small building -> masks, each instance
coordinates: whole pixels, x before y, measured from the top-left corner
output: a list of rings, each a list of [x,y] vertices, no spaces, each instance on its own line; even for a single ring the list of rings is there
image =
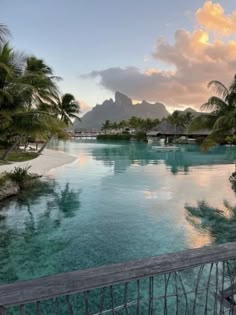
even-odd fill
[[[172,124],[166,120],[163,120],[162,122],[158,124],[158,125],[148,132],[146,133],[148,141],[151,142],[159,141],[164,138],[164,139],[168,140],[170,138],[177,138],[181,139],[187,143],[189,142],[193,142],[198,138],[206,137],[210,134],[210,130],[205,129],[196,131],[188,131],[188,128],[185,128],[180,126],[176,126]]]

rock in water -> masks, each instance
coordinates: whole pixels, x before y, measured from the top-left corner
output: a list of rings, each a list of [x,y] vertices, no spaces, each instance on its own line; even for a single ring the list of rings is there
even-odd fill
[[[19,192],[19,186],[17,184],[10,180],[6,180],[0,187],[0,201],[9,197],[17,195]]]

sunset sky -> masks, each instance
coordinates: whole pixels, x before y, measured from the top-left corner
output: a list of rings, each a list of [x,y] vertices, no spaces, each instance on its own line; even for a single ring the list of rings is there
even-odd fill
[[[214,79],[218,79],[228,84],[236,72],[236,0],[207,1],[191,0],[82,0],[0,0],[0,22],[7,24],[12,34],[11,44],[18,49],[44,59],[63,80],[60,84],[62,91],[73,93],[80,102],[84,113],[97,103],[101,103],[107,98],[113,98],[116,90],[125,93],[134,100],[160,101],[167,105],[170,110],[191,106],[197,108],[210,96],[207,87],[207,82]]]

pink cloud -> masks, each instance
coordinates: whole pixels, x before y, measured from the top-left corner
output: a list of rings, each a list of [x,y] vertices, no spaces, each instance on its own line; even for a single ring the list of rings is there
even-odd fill
[[[198,23],[204,27],[209,31],[215,32],[224,36],[235,35],[236,33],[236,11],[233,11],[231,14],[227,15],[225,14],[224,9],[219,3],[215,3],[211,1],[206,1],[202,8],[199,8],[196,13],[196,19]]]
[[[191,32],[186,30],[176,30],[173,44],[171,44],[163,38],[157,40],[155,49],[152,55],[156,61],[164,63],[167,68],[166,72],[157,68],[153,68],[142,71],[135,67],[119,68],[120,67],[106,69],[101,71],[94,71],[88,75],[91,77],[99,77],[101,85],[107,89],[114,92],[118,90],[137,100],[145,99],[149,101],[161,101],[168,105],[175,107],[182,107],[183,105],[199,107],[207,100],[211,93],[207,88],[207,83],[212,80],[220,80],[228,84],[234,76],[236,69],[236,41],[227,39],[222,42],[222,35],[229,35],[234,31],[236,34],[236,24],[233,29],[234,17],[236,22],[236,11],[227,17],[219,4],[208,1],[195,14],[197,22],[204,27],[196,29]],[[221,33],[219,38],[211,39],[210,32],[217,31],[216,27],[219,21],[223,23],[223,21],[227,22]]]

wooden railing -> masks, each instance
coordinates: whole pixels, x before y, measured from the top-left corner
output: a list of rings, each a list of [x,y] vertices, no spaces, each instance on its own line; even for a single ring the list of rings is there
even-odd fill
[[[236,292],[236,243],[227,243],[227,244],[184,251],[141,260],[121,263],[107,266],[55,275],[33,280],[14,283],[0,286],[0,314],[125,314],[194,314],[198,315],[205,314],[236,314],[234,296]]]

